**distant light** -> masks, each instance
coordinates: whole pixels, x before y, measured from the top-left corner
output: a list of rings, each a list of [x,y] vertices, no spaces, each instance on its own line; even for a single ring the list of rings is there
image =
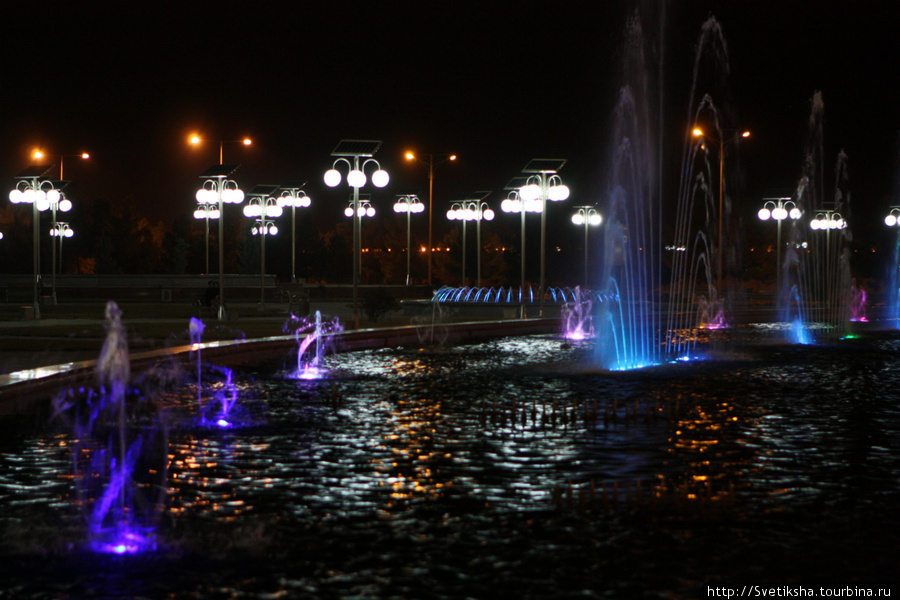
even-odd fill
[[[741,137],[746,138],[750,137],[751,134],[750,131],[744,131],[741,135]]]
[[[90,158],[90,154],[86,152],[84,152],[81,154],[81,158],[84,159],[88,159]]]
[[[411,152],[407,152],[404,157],[408,160],[413,160],[415,159],[415,155]]]
[[[693,136],[698,137],[703,136],[703,130],[699,128],[694,128],[692,132]]]
[[[242,141],[242,143],[246,146],[252,145],[252,140],[249,138],[244,138]]]
[[[448,159],[451,161],[455,161],[457,159],[457,155],[450,155]]]
[[[39,150],[35,150],[33,153],[33,158],[37,160],[38,160],[44,157],[43,151]]]
[[[189,142],[194,145],[200,144],[201,140],[201,139],[198,135],[194,135],[190,137]]]

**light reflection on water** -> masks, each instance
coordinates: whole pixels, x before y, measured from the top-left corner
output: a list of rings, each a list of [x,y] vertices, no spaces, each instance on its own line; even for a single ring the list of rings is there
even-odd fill
[[[187,389],[162,399],[169,422],[169,508],[159,538],[168,551],[225,560],[234,555],[267,556],[270,563],[217,565],[218,588],[237,594],[247,582],[268,593],[315,589],[309,596],[375,591],[411,596],[422,577],[441,579],[447,588],[433,597],[479,596],[501,581],[510,592],[588,589],[591,580],[575,573],[559,581],[560,561],[583,565],[585,573],[637,572],[646,562],[666,566],[654,582],[634,578],[628,585],[638,589],[683,590],[682,570],[708,564],[712,531],[745,540],[728,551],[744,560],[715,565],[723,577],[751,573],[755,561],[782,569],[780,558],[802,549],[826,563],[839,542],[858,555],[842,558],[843,574],[880,571],[872,555],[897,528],[898,519],[886,509],[898,502],[900,414],[892,382],[900,362],[900,344],[891,339],[824,347],[789,347],[769,342],[715,353],[719,360],[616,373],[600,372],[587,362],[592,346],[539,336],[454,348],[367,351],[326,357],[330,380],[300,381],[262,370],[237,376],[246,424],[223,432],[196,426],[196,392]],[[72,518],[67,434],[51,427],[4,444],[0,453],[0,527],[4,554],[29,553],[35,526],[28,519]],[[44,543],[64,557],[78,528],[70,522]],[[170,585],[188,585],[184,598],[208,595],[201,578],[181,573]],[[880,525],[876,532],[857,516],[855,532],[840,523],[863,506]],[[638,541],[675,531],[651,546]],[[450,552],[477,556],[462,563]],[[297,563],[322,565],[297,572]],[[758,556],[761,546],[773,550],[768,558]]]

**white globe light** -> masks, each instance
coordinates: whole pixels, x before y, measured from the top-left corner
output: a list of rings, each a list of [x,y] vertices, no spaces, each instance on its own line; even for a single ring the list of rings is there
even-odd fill
[[[12,203],[17,204],[23,201],[23,193],[18,189],[12,189],[9,194],[9,199]]]
[[[351,206],[347,206],[349,207],[345,208],[344,213],[346,217],[352,217],[353,215],[353,209]]]
[[[365,213],[367,217],[374,217],[376,213],[376,211],[374,207],[370,206],[365,209]]]
[[[884,221],[887,226],[891,227],[896,225],[897,221],[897,217],[892,214],[890,214],[885,217]]]
[[[792,220],[796,220],[800,218],[801,214],[801,212],[799,208],[795,207],[790,210],[789,215],[789,216]]]
[[[74,230],[70,228],[69,228],[64,231],[64,237],[69,238],[71,238],[74,234]]]
[[[349,172],[347,178],[348,184],[352,187],[356,188],[360,188],[364,186],[366,182],[366,177],[364,173],[360,170],[353,169]]]
[[[819,219],[814,219],[810,221],[810,225],[811,229],[816,230],[820,229],[820,223]]]
[[[58,204],[58,208],[63,212],[67,212],[71,210],[73,206],[72,202],[68,198],[63,198]]]
[[[450,220],[456,220],[457,218],[457,212],[455,209],[451,209],[447,211],[447,218]]]
[[[324,177],[324,181],[327,186],[331,187],[335,187],[340,183],[341,179],[341,175],[339,171],[332,168],[325,172]]]
[[[584,223],[584,217],[582,213],[577,213],[572,215],[571,220],[575,225],[583,225]]]
[[[214,208],[208,211],[209,217],[211,219],[219,219],[220,217],[220,212],[218,208]]]
[[[254,204],[249,204],[243,207],[243,213],[245,217],[252,218],[259,216],[258,205]]]
[[[275,235],[278,233],[278,229],[276,225],[272,224],[268,227],[268,231],[269,235]]]
[[[382,188],[386,186],[389,182],[389,174],[384,170],[380,169],[375,171],[372,175],[372,183],[377,187]]]
[[[196,191],[195,197],[198,203],[205,204],[207,203],[207,191],[205,188],[201,188]]]
[[[482,214],[484,219],[490,221],[494,219],[495,214],[493,210],[489,208],[488,208],[484,210]]]
[[[59,230],[56,228],[51,228],[50,232],[49,233],[51,237],[55,237],[59,236]]]
[[[206,215],[206,211],[198,208],[194,211],[193,215],[195,219],[204,219]]]
[[[281,196],[276,199],[277,206],[293,206],[293,199],[289,196]]]
[[[517,200],[506,198],[501,203],[501,208],[503,212],[511,213],[516,212],[520,212],[521,208],[521,203]]]
[[[55,189],[52,189],[47,192],[47,199],[51,204],[60,202],[61,195],[59,191]]]
[[[251,229],[252,236],[253,235],[258,235],[259,233],[258,227],[254,226]]]
[[[467,207],[463,210],[463,214],[462,216],[464,220],[469,221],[474,220],[476,217],[475,211],[472,209],[468,207]]]
[[[558,184],[550,187],[548,195],[550,201],[561,201],[566,200],[569,196],[570,192],[568,186],[562,184]]]
[[[48,210],[51,205],[50,201],[47,199],[46,194],[41,193],[37,198],[36,203],[37,209],[42,212]]]
[[[309,207],[311,204],[311,198],[308,196],[303,195],[305,196],[301,196],[298,200],[301,207]]]
[[[525,207],[527,212],[539,213],[543,213],[543,202],[538,199],[534,199],[530,200],[525,200]]]
[[[772,210],[772,217],[776,220],[781,221],[779,220],[784,220],[787,216],[787,210],[782,207],[777,207]]]
[[[767,208],[764,207],[758,211],[758,217],[759,219],[764,221],[769,219],[771,215],[771,211]]]
[[[589,224],[592,226],[599,226],[602,222],[602,216],[598,213],[594,212],[589,215]]]
[[[413,211],[415,213],[420,213],[424,212],[425,208],[424,204],[420,202],[417,202],[412,205]]]
[[[519,194],[522,199],[527,202],[535,200],[540,196],[541,191],[540,187],[536,184],[532,183],[524,186],[519,190]]]
[[[268,217],[277,218],[283,215],[283,211],[282,207],[275,205],[267,205],[266,213]]]
[[[26,203],[34,203],[36,196],[35,190],[29,188],[25,190],[22,196],[22,201]]]
[[[402,202],[398,202],[393,205],[394,212],[399,213],[407,212],[406,211],[406,204]]]

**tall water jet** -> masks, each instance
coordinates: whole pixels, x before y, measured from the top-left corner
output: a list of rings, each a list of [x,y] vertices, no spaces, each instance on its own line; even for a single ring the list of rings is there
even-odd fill
[[[779,311],[783,320],[791,323],[793,341],[804,342],[814,338],[808,333],[801,339],[797,335],[802,329],[815,329],[824,337],[844,337],[849,330],[851,289],[850,254],[851,231],[849,227],[850,205],[848,157],[843,151],[838,153],[835,169],[834,189],[830,200],[826,191],[824,160],[824,101],[821,91],[816,91],[812,98],[807,144],[802,173],[795,195],[795,202],[802,212],[801,218],[792,224],[782,269],[782,288],[779,292]]]
[[[737,241],[731,216],[732,187],[729,183],[737,142],[747,134],[733,126],[729,110],[727,79],[730,70],[727,47],[720,23],[712,16],[702,26],[694,59],[692,81],[686,120],[689,126],[685,132],[672,245],[672,271],[665,343],[668,358],[693,356],[698,328],[719,329],[729,326],[739,288],[734,277]]]
[[[316,310],[313,320],[308,317],[300,318],[293,315],[284,326],[284,330],[293,333],[298,343],[297,367],[291,376],[303,379],[315,379],[324,375],[322,364],[327,342],[344,330],[337,316],[329,320],[323,319],[321,312]]]
[[[654,185],[658,185],[650,122],[651,108],[650,91],[652,87],[646,63],[646,44],[639,15],[634,14],[627,26],[623,68],[625,83],[620,90],[614,116],[612,159],[606,206],[603,211],[607,224],[603,237],[604,259],[601,267],[600,294],[612,301],[599,303],[595,325],[597,331],[596,358],[601,367],[613,369],[628,369],[658,362],[660,358],[658,296],[660,290],[659,231],[658,207],[654,201]]]

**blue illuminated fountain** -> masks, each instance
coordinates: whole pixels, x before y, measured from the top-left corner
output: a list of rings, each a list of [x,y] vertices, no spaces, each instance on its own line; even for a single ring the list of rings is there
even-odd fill
[[[76,495],[87,522],[90,548],[101,553],[131,554],[154,548],[155,542],[153,531],[164,495],[166,474],[166,432],[154,415],[154,408],[139,395],[128,389],[131,376],[127,337],[121,319],[121,312],[115,302],[110,301],[106,307],[106,337],[96,369],[99,390],[67,390],[54,400],[55,416],[70,426],[73,432],[72,457]]]

